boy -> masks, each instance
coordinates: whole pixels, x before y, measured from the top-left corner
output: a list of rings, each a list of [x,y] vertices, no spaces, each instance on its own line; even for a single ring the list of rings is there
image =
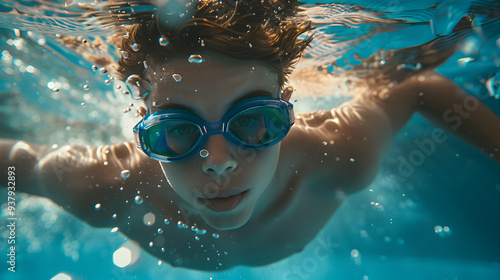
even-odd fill
[[[278,261],[300,251],[315,237],[348,195],[366,188],[376,175],[380,161],[395,134],[416,111],[437,125],[451,131],[500,162],[500,131],[489,127],[500,127],[500,119],[473,97],[464,95],[461,88],[434,72],[423,72],[376,95],[369,93],[358,96],[338,108],[301,114],[294,119],[292,105],[288,102],[293,91],[283,86],[293,64],[311,39],[299,40],[298,36],[311,28],[310,24],[285,21],[286,16],[294,12],[295,6],[278,2],[244,1],[233,9],[217,9],[218,2],[204,1],[182,17],[174,13],[159,13],[158,19],[132,27],[121,44],[123,55],[116,73],[128,82],[132,95],[143,99],[148,108],[147,116],[134,128],[137,142],[106,146],[67,146],[56,149],[3,139],[0,143],[1,170],[15,167],[17,190],[49,198],[79,218],[96,227],[115,227],[150,253],[172,265],[203,270],[227,269],[238,265],[259,266]],[[450,109],[464,117],[459,125],[448,120],[445,114]],[[1,182],[8,182],[4,171],[0,178]]]

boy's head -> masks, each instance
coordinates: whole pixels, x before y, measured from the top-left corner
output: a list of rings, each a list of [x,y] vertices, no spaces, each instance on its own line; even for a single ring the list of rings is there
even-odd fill
[[[261,196],[272,182],[278,163],[280,145],[276,144],[287,132],[286,125],[275,119],[278,114],[287,115],[286,101],[277,101],[281,94],[281,88],[293,64],[310,40],[297,40],[299,35],[310,29],[309,25],[285,21],[284,17],[293,13],[296,4],[260,1],[239,1],[237,8],[230,3],[221,4],[217,1],[203,1],[194,3],[199,6],[184,22],[171,25],[160,23],[148,23],[133,27],[128,37],[124,38],[122,49],[128,53],[128,57],[122,57],[118,71],[123,79],[135,74],[152,85],[145,100],[150,115],[160,112],[161,118],[172,118],[166,126],[157,125],[156,136],[151,132],[151,137],[168,138],[168,147],[154,147],[168,154],[181,155],[181,149],[186,151],[192,146],[199,145],[197,150],[181,160],[170,162],[160,161],[163,170],[174,191],[199,213],[208,224],[219,229],[239,228],[248,221]],[[230,133],[209,135],[201,141],[198,137],[205,128],[195,126],[197,122],[215,123],[221,121],[216,129],[227,126]],[[291,92],[285,90],[280,99],[289,100]],[[190,60],[190,55],[200,55],[203,62]],[[159,43],[161,35],[168,39],[168,45]],[[250,103],[260,104],[258,109],[247,109]],[[132,48],[134,42],[141,47],[136,52]],[[258,140],[243,137],[250,134]],[[252,149],[252,144],[260,149]],[[153,123],[159,119],[151,118]]]
[[[149,65],[165,62],[174,57],[186,58],[193,54],[201,55],[212,52],[217,52],[235,58],[264,62],[278,74],[280,86],[286,82],[287,74],[290,74],[294,64],[312,39],[299,40],[298,36],[311,29],[310,21],[290,20],[298,8],[298,1],[292,0],[282,0],[266,1],[256,0],[234,1],[230,0],[222,1],[217,0],[189,1],[169,0],[164,7],[159,8],[158,13],[150,21],[130,27],[128,35],[123,38],[121,46],[122,55],[117,71],[120,78],[124,80],[131,75],[143,76]]]

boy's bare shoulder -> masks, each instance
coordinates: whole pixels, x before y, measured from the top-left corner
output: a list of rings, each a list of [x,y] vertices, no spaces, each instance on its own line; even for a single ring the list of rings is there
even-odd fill
[[[384,127],[384,120],[379,127],[372,126],[378,117],[382,119],[386,117],[375,109],[371,110],[358,105],[357,100],[353,100],[331,110],[312,111],[298,115],[295,124],[283,142],[281,159],[283,163],[279,168],[288,168],[292,165],[306,174],[307,181],[327,191],[332,191],[336,194],[349,194],[360,190],[367,186],[373,179],[378,169],[380,158],[386,148],[386,144],[380,134],[390,134],[388,127]]]

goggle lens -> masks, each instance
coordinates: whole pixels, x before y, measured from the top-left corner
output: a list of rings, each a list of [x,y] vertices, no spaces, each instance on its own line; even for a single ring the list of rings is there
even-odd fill
[[[202,135],[199,126],[192,122],[184,120],[164,120],[152,126],[147,129],[147,136],[148,146],[153,153],[169,157],[177,157],[185,154],[191,151],[198,143]]]
[[[272,107],[255,107],[244,110],[232,117],[228,124],[228,131],[240,141],[248,145],[258,146],[267,144],[273,141],[277,138],[281,136],[284,129],[283,112],[281,109]]]

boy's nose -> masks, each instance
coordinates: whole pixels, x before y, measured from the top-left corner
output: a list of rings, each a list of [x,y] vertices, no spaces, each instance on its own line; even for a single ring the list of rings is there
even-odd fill
[[[202,166],[203,171],[216,179],[221,179],[227,175],[231,172],[236,169],[237,163],[230,151],[229,143],[222,134],[215,135],[209,136],[205,145],[206,149],[209,153],[208,157],[204,159]]]

